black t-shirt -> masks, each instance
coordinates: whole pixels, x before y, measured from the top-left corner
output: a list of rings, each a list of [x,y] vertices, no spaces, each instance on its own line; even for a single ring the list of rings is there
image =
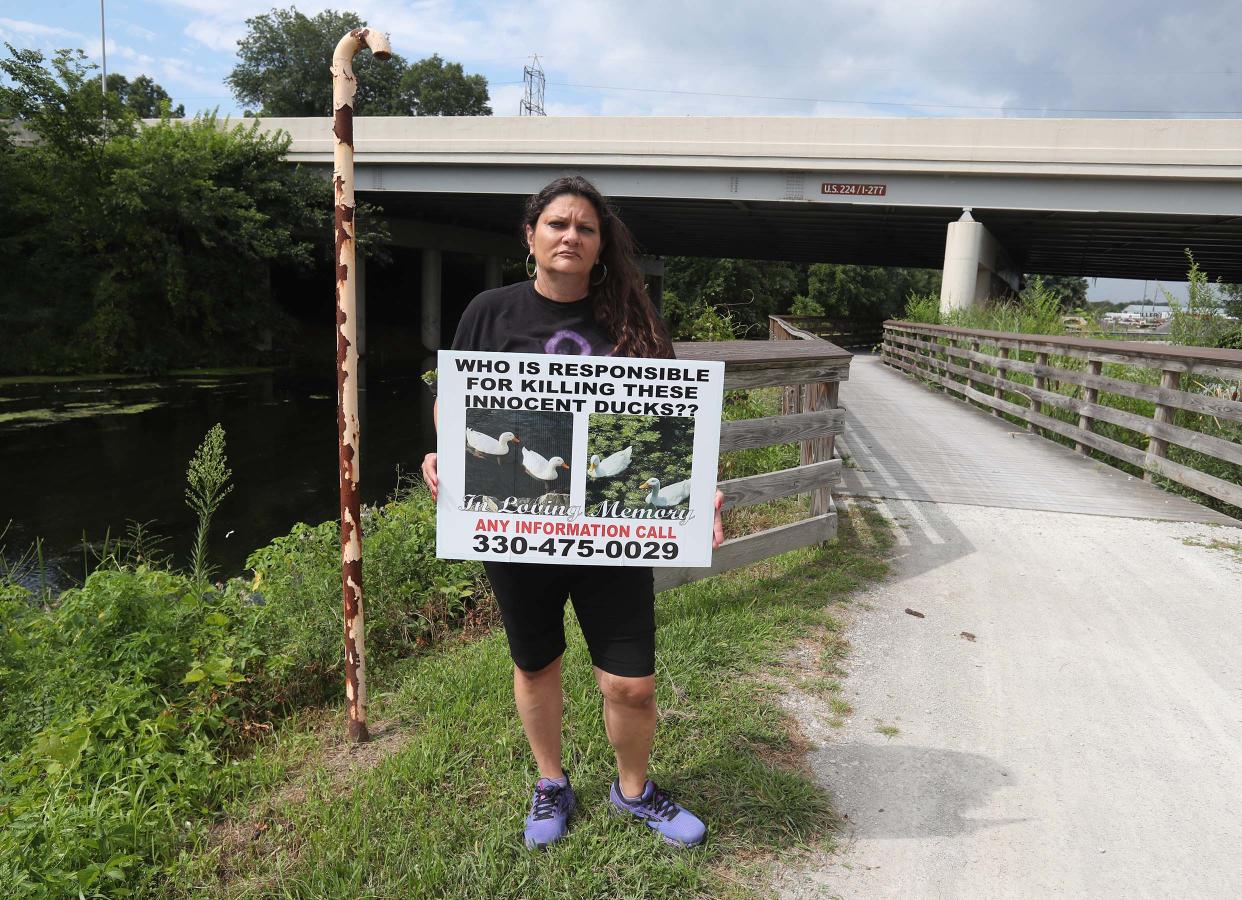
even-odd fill
[[[452,344],[452,350],[607,356],[614,352],[614,343],[595,321],[592,301],[589,297],[569,302],[559,302],[544,297],[535,290],[533,280],[481,292],[468,305],[461,319]]]

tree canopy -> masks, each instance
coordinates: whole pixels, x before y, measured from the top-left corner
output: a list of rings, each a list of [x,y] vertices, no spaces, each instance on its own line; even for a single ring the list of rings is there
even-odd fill
[[[282,319],[267,290],[270,263],[307,264],[314,248],[301,234],[326,233],[329,187],[324,180],[283,161],[288,138],[264,135],[254,127],[223,130],[211,116],[176,123],[168,112],[157,125],[144,126],[122,96],[89,89],[88,68],[81,53],[62,51],[48,61],[38,51],[10,49],[0,68],[11,83],[0,86],[0,105],[12,109],[37,138],[32,146],[18,148],[5,138],[0,145],[0,249],[8,263],[7,277],[0,284],[0,317],[5,333],[23,335],[6,349],[3,367],[9,371],[148,370],[202,361],[217,347],[235,348],[241,359]]]
[[[182,118],[185,114],[184,104],[172,105],[171,98],[164,88],[148,76],[141,75],[131,81],[121,73],[109,73],[107,80],[107,89],[109,94],[115,95],[119,103],[139,118],[152,119],[161,117],[164,104],[168,104],[168,115],[172,118]],[[96,76],[85,83],[82,89],[100,92],[100,77]]]
[[[346,33],[365,24],[355,13],[325,10],[310,18],[295,8],[278,9],[247,19],[247,34],[238,43],[238,62],[227,79],[240,105],[261,116],[331,116],[332,94],[329,66],[334,47]],[[447,63],[437,55],[411,65],[397,53],[381,63],[366,51],[353,59],[358,87],[354,106],[356,115],[490,115],[486,78],[481,75],[466,75],[460,63]]]
[[[901,312],[910,293],[939,293],[941,272],[934,270],[821,263],[811,264],[749,260],[671,257],[666,260],[664,314],[676,338],[719,339],[722,325],[751,338],[766,335],[768,315],[788,313],[825,316],[859,325],[875,323]],[[723,323],[719,315],[726,314],[729,320]]]
[[[1061,308],[1067,310],[1083,307],[1086,303],[1089,284],[1087,278],[1068,276],[1026,275],[1027,285],[1024,293],[1030,290],[1036,279],[1041,282],[1043,290],[1056,297],[1060,303]]]

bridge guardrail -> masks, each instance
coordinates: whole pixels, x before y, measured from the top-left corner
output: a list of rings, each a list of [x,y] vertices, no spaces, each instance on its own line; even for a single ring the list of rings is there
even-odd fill
[[[798,441],[802,447],[799,466],[773,472],[722,481],[718,486],[725,496],[724,509],[743,507],[799,493],[812,493],[811,513],[804,519],[726,541],[714,552],[711,568],[661,568],[654,571],[657,592],[724,572],[788,551],[833,539],[838,519],[830,497],[831,486],[840,479],[841,461],[832,458],[832,439],[842,431],[844,410],[836,407],[835,398],[840,381],[847,379],[852,354],[830,343],[816,339],[814,343],[778,345],[770,341],[742,341],[675,343],[675,352],[678,359],[721,360],[725,362],[724,389],[732,390],[774,386],[807,393],[807,402],[792,409],[787,406],[780,415],[722,422],[720,446],[722,452]]]
[[[1140,469],[1146,481],[1157,475],[1235,507],[1242,507],[1242,425],[1242,401],[1242,351],[988,331],[892,320],[884,322],[883,362],[939,386],[1000,416],[1008,415],[1024,423],[1029,430],[1072,443],[1083,456],[1097,450],[1111,464],[1118,460]],[[1168,458],[1170,444],[1184,449],[1181,461]],[[1102,395],[1111,395],[1132,409],[1104,402]],[[1108,423],[1112,436],[1097,432],[1098,423]],[[1116,439],[1128,432],[1135,444]]]

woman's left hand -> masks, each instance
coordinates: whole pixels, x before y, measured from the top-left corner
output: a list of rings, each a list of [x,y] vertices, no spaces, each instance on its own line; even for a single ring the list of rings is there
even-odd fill
[[[714,504],[713,537],[712,546],[713,550],[719,547],[725,540],[724,535],[721,510],[724,500],[724,495],[720,490],[716,490]]]

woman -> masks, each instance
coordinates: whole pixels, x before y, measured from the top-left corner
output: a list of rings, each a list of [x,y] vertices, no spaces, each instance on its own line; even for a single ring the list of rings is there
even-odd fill
[[[563,617],[565,599],[571,599],[592,657],[596,680],[603,696],[606,733],[616,755],[618,774],[609,794],[616,809],[642,820],[670,843],[689,847],[704,840],[707,827],[649,780],[647,769],[657,717],[654,695],[655,615],[651,568],[567,566],[489,562],[484,566],[497,597],[514,663],[514,698],[540,775],[526,822],[525,839],[528,848],[545,846],[563,837],[576,802],[561,756]],[[529,281],[483,292],[472,300],[462,318],[452,347],[460,350],[672,358],[669,337],[645,291],[630,232],[591,183],[580,177],[559,178],[528,200],[523,218]],[[421,472],[435,497],[438,489],[436,453],[425,457]],[[717,492],[713,547],[723,541]]]

